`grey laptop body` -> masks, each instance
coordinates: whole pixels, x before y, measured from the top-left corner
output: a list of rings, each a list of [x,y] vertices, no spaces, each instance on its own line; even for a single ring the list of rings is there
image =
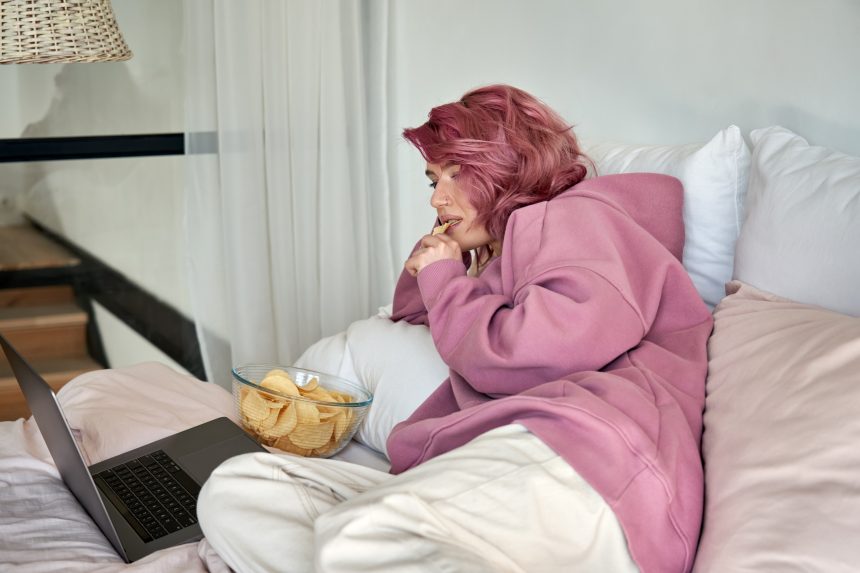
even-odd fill
[[[226,416],[216,419],[87,467],[54,392],[44,379],[26,362],[1,334],[0,342],[60,474],[71,491],[120,555],[129,563],[158,550],[203,538],[196,514],[196,499],[201,487],[210,474],[220,463],[233,456],[245,453],[266,451]]]

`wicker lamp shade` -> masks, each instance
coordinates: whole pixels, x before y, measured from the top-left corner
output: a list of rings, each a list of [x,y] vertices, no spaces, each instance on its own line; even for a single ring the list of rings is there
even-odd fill
[[[0,64],[17,63],[62,63],[128,60],[132,55],[117,26],[114,14],[109,0],[0,0]]]

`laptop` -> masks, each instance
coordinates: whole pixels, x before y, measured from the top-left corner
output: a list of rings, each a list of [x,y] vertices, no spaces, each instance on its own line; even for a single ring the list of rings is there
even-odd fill
[[[201,487],[213,470],[222,462],[233,456],[245,453],[266,451],[246,434],[242,429],[226,417],[219,418],[87,467],[54,392],[45,381],[0,333],[0,342],[53,459],[63,480],[125,562],[132,562],[158,550],[201,539],[203,534],[197,522],[196,501]]]

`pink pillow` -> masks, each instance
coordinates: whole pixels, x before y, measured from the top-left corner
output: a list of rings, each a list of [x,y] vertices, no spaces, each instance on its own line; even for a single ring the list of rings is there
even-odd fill
[[[694,571],[700,573],[735,571],[856,571],[860,564],[860,355],[860,319],[792,301],[756,289],[736,280],[727,285],[728,296],[714,309],[715,328],[709,343],[710,360],[704,423],[703,448],[706,482],[706,501],[703,530]]]

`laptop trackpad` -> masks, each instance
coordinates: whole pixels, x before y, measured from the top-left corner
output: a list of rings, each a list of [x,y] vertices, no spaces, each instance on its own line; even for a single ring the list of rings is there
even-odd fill
[[[216,443],[201,450],[180,456],[177,460],[186,471],[193,478],[202,486],[213,470],[223,462],[234,456],[246,453],[265,451],[244,435],[238,435],[227,440]]]

